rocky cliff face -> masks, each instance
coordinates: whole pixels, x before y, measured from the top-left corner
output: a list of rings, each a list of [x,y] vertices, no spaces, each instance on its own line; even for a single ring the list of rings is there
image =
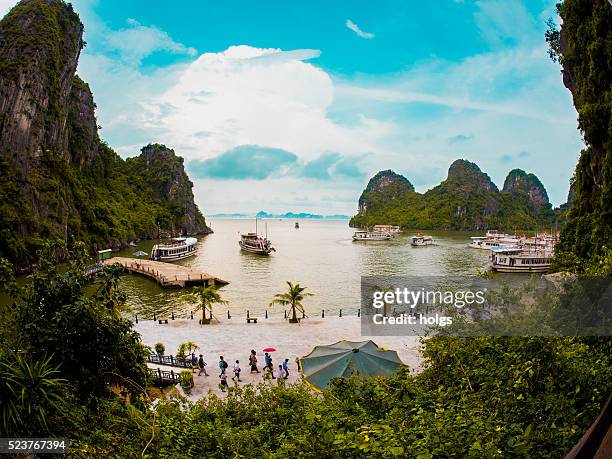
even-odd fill
[[[458,192],[463,193],[490,191],[498,191],[497,187],[486,173],[482,172],[476,164],[463,159],[457,159],[450,165],[445,183],[451,188]]]
[[[612,245],[612,149],[612,72],[610,62],[612,51],[612,7],[607,0],[565,0],[559,4],[559,13],[562,19],[559,42],[555,43],[556,33],[548,37],[554,55],[559,58],[563,73],[563,82],[572,95],[574,105],[578,114],[578,124],[587,147],[581,151],[568,199],[571,203],[566,226],[562,229],[560,242],[556,247],[558,265],[566,269],[581,270],[587,265],[597,266],[598,257],[603,257]]]
[[[43,239],[84,240],[91,248],[118,247],[132,239],[154,237],[159,230],[181,230],[190,235],[211,232],[193,200],[192,185],[184,170],[182,159],[171,150],[159,145],[146,146],[141,156],[133,160],[124,161],[99,139],[93,96],[88,85],[75,74],[82,45],[83,26],[71,6],[60,0],[22,0],[0,23],[0,203],[0,255],[16,262],[18,268],[25,269],[35,261],[35,252]]]
[[[405,177],[390,170],[385,170],[379,172],[370,179],[366,188],[360,197],[358,205],[360,215],[368,211],[368,202],[374,199],[380,199],[384,194],[384,199],[391,200],[399,197],[408,192],[414,191],[414,186]]]
[[[168,202],[175,213],[177,227],[183,234],[204,234],[212,232],[207,226],[203,216],[194,201],[193,184],[189,179],[185,171],[183,158],[176,155],[174,151],[164,145],[156,144],[151,144],[142,148],[140,157],[130,160],[132,169],[136,168],[135,173],[141,168],[141,174],[145,177],[155,199]]]
[[[520,169],[511,170],[504,181],[503,191],[510,193],[525,193],[529,196],[529,200],[538,211],[540,211],[546,208],[550,208],[549,198],[545,189],[538,177],[531,173],[528,174],[524,171]]]

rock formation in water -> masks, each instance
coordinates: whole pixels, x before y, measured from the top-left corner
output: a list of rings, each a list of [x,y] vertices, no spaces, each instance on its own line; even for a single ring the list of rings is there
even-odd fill
[[[538,177],[531,173],[527,173],[520,169],[513,169],[507,176],[504,182],[503,189],[504,192],[513,193],[526,193],[536,209],[541,210],[550,207],[549,199],[545,189]]]
[[[14,261],[20,269],[27,269],[35,260],[36,249],[44,239],[56,238],[85,241],[91,249],[122,246],[132,239],[154,237],[161,230],[179,230],[191,234],[211,232],[193,200],[192,185],[184,170],[182,159],[164,146],[151,145],[144,148],[141,156],[125,161],[99,139],[93,96],[88,86],[75,73],[83,43],[83,26],[71,5],[59,0],[23,0],[0,21],[0,179],[0,255]]]
[[[546,190],[535,175],[516,170],[509,174],[503,191],[500,191],[487,174],[481,171],[477,164],[459,158],[450,165],[447,177],[442,183],[422,194],[415,192],[414,188],[406,178],[391,171],[380,172],[372,179],[360,197],[358,214],[351,220],[351,226],[361,226],[379,224],[399,225],[405,228],[477,230],[488,228],[525,229],[544,227],[555,224],[558,214],[550,210]],[[387,187],[394,191],[388,194]]]

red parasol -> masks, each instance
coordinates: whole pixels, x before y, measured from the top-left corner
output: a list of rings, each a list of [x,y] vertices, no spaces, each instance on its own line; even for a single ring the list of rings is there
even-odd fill
[[[263,352],[272,352],[276,351],[276,349],[272,347],[267,347],[269,348],[265,348],[264,347]]]

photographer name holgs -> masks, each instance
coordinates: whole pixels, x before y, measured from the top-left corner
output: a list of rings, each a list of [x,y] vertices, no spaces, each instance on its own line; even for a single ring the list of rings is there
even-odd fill
[[[442,305],[447,306],[452,305],[459,309],[467,305],[481,305],[486,302],[485,295],[486,289],[474,291],[461,291],[417,290],[405,288],[396,288],[395,291],[374,291],[372,297],[372,306],[379,310],[387,306],[405,305],[413,309],[418,305]],[[418,316],[406,313],[395,316],[388,317],[381,313],[377,313],[372,316],[373,323],[377,325],[432,325],[447,326],[452,324],[452,317],[437,314],[433,315],[418,314]]]

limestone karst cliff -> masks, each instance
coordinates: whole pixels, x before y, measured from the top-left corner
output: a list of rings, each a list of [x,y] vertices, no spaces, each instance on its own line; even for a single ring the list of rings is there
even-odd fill
[[[163,145],[147,145],[139,157],[123,160],[99,138],[93,95],[88,85],[75,74],[83,42],[83,25],[71,5],[59,0],[22,0],[0,22],[0,183],[0,256],[9,258],[21,269],[27,269],[36,259],[36,251],[42,240],[52,238],[85,241],[90,248],[123,246],[130,239],[155,237],[160,229],[195,234],[211,232],[194,201],[191,184],[185,172],[182,159]]]

